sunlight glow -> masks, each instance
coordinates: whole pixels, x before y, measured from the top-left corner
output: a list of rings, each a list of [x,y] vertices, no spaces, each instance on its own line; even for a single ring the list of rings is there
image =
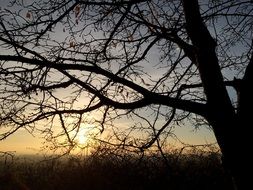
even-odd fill
[[[86,128],[84,128],[80,130],[77,136],[77,140],[80,145],[83,145],[87,143],[88,139],[87,134],[88,136],[87,132],[88,131],[84,129]]]

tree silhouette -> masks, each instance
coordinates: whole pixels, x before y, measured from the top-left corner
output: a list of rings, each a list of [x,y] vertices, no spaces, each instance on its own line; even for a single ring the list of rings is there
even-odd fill
[[[172,135],[173,127],[190,120],[195,126],[209,125],[213,130],[222,153],[224,165],[233,177],[236,185],[242,189],[247,183],[245,171],[251,163],[247,154],[251,147],[249,131],[251,123],[252,91],[250,86],[253,74],[252,38],[253,14],[252,1],[219,1],[175,0],[171,1],[159,0],[99,0],[95,1],[83,0],[32,1],[27,4],[20,0],[11,0],[8,5],[0,10],[0,52],[1,67],[0,71],[1,127],[4,131],[0,136],[3,140],[21,128],[25,128],[29,132],[39,131],[48,140],[65,147],[75,147],[75,138],[83,123],[91,123],[100,132],[110,130],[114,136],[111,142],[123,147],[137,148],[142,151],[156,143],[160,148],[167,137]],[[129,128],[122,126],[122,133],[115,127],[125,117],[133,122]],[[56,134],[54,132],[57,125],[63,129]],[[67,140],[58,140],[64,136]]]

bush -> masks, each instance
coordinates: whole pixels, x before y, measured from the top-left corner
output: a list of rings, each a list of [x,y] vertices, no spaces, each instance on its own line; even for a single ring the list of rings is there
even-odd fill
[[[68,190],[72,189],[77,190],[81,189],[104,190],[131,190],[154,189],[158,190],[167,187],[167,189],[174,190],[192,189],[197,190],[229,189],[229,184],[220,162],[220,155],[215,153],[203,154],[187,154],[178,156],[176,153],[166,155],[166,163],[163,157],[154,154],[142,157],[137,157],[130,155],[119,156],[110,154],[104,155],[95,155],[87,157],[70,157],[62,159],[54,159],[46,161],[29,161],[25,160],[14,161],[8,168],[1,167],[2,176],[8,172],[15,173],[17,179],[33,190]],[[2,184],[0,190],[5,190]],[[6,183],[2,181],[1,183]]]

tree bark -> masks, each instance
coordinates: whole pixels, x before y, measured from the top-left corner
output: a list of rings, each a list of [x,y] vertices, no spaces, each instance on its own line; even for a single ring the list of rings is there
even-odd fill
[[[239,176],[236,177],[237,183],[240,184],[241,189],[248,189],[252,184],[248,176],[251,172],[249,168],[253,167],[252,161],[252,157],[249,152],[252,148],[252,140],[251,142],[252,134],[250,128],[252,128],[252,118],[253,96],[252,84],[253,78],[253,53],[251,50],[251,58],[249,63],[247,67],[243,78],[239,86],[238,93],[238,108],[237,112],[238,124],[236,134],[234,135],[238,140],[240,152],[237,156],[236,172]],[[253,40],[252,43],[253,46]]]
[[[244,172],[245,167],[247,167],[244,148],[250,145],[239,137],[243,137],[244,130],[238,126],[246,127],[249,120],[248,105],[250,97],[247,93],[251,80],[249,76],[244,78],[241,90],[241,101],[238,103],[242,105],[238,113],[236,113],[228,95],[215,50],[216,46],[216,42],[215,42],[201,18],[198,2],[197,0],[183,0],[187,31],[194,47],[196,62],[199,71],[207,101],[208,111],[206,118],[209,123],[212,127],[223,156],[223,162],[225,170],[229,173],[234,184],[235,189],[246,189],[247,183]],[[252,71],[252,66],[247,69]]]

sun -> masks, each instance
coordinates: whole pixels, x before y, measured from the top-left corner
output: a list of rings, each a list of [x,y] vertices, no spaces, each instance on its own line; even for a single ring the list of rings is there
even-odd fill
[[[82,145],[85,144],[86,144],[87,141],[87,137],[84,135],[79,135],[78,139],[78,143]]]
[[[79,131],[77,137],[78,144],[83,145],[84,145],[88,142],[88,138],[87,135],[88,135],[86,130],[84,129],[83,129]]]
[[[75,139],[75,140],[77,144],[81,147],[86,147],[93,143],[94,137],[95,137],[100,134],[100,130],[94,126],[92,125],[85,124],[83,125],[79,128],[78,134],[77,132]]]

